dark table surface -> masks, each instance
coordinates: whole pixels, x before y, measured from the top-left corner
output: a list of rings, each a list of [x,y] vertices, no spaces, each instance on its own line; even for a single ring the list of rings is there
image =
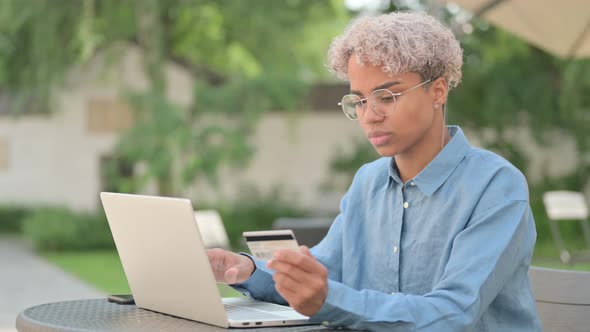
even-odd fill
[[[68,301],[43,304],[26,309],[19,314],[16,321],[16,327],[19,332],[80,331],[188,331],[211,332],[228,331],[227,329],[217,327],[138,308],[134,305],[121,305],[108,302],[107,299],[89,299],[85,300]],[[229,329],[229,331],[262,331],[269,332],[284,331],[288,332],[335,331],[346,331],[328,329],[321,326],[299,326],[297,327],[276,327],[241,329]]]

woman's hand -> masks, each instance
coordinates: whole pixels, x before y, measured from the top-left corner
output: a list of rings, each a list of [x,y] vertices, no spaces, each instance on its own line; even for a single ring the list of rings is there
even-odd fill
[[[234,284],[246,281],[251,275],[254,272],[255,266],[252,260],[246,256],[238,254],[222,249],[214,248],[216,249],[208,249],[207,252],[208,258],[217,282],[228,284]]]
[[[278,292],[289,304],[294,309],[298,312],[307,316],[311,316],[317,313],[323,304],[328,293],[327,270],[322,264],[313,257],[307,247],[301,246],[299,252],[291,250],[279,250],[273,255],[273,259],[267,262],[267,267],[276,271],[273,277],[275,283],[275,287]]]

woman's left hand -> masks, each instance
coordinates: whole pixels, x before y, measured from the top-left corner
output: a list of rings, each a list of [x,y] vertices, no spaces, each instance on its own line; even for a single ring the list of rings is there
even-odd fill
[[[289,304],[294,309],[298,312],[306,316],[311,316],[317,313],[323,304],[328,293],[327,270],[320,262],[316,260],[306,246],[300,246],[299,252],[292,250],[280,250],[274,253],[273,258],[267,262],[267,267],[276,271],[273,277],[275,283],[275,287],[278,292]]]

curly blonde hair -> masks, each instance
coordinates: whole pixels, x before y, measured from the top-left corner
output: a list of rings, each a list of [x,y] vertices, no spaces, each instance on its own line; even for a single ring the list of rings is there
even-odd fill
[[[383,66],[384,72],[396,75],[408,72],[414,72],[419,74],[425,79],[445,78],[450,89],[456,87],[460,82],[462,74],[461,69],[463,63],[461,47],[450,29],[446,27],[433,17],[421,12],[394,12],[373,17],[362,17],[352,22],[342,35],[335,38],[331,44],[328,53],[328,67],[340,78],[348,81],[348,61],[353,53],[360,63],[369,63]]]

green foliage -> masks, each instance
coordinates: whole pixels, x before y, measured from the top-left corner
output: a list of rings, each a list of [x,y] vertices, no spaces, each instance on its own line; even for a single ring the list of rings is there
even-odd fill
[[[493,140],[483,142],[484,147],[494,151],[505,157],[526,174],[529,162],[520,146],[507,137],[506,130],[521,127],[530,127],[537,141],[541,146],[553,138],[548,134],[558,130],[570,135],[576,140],[578,152],[581,157],[576,171],[568,177],[577,179],[568,186],[571,190],[582,191],[590,175],[590,134],[590,93],[590,59],[582,60],[569,60],[559,59],[534,47],[505,31],[492,27],[477,18],[471,22],[474,29],[472,33],[463,35],[461,41],[464,52],[463,78],[460,86],[449,94],[448,123],[458,125],[475,130],[490,129],[494,131]],[[360,165],[375,159],[366,153],[368,146],[357,145],[357,151],[347,156],[337,151],[331,165],[332,171],[342,174],[349,173],[349,180],[340,182],[348,183]],[[454,23],[454,16],[447,11],[446,15],[450,26]],[[560,188],[559,180],[555,180],[553,189]],[[422,1],[423,6],[427,7],[428,2]]]
[[[0,39],[0,89],[6,96],[10,96],[14,111],[26,110],[36,112],[47,112],[54,83],[62,81],[65,72],[79,57],[86,41],[81,39],[77,28],[84,24],[88,17],[80,14],[84,5],[82,1],[52,0],[36,0],[32,5],[30,1],[12,0],[0,1],[0,29],[2,33]]]
[[[123,134],[115,149],[116,158],[109,164],[107,176],[114,185],[114,191],[131,192],[136,191],[152,179],[157,179],[161,195],[178,196],[182,189],[192,184],[197,178],[203,178],[213,183],[217,182],[217,172],[223,167],[244,167],[252,154],[253,148],[246,138],[253,132],[258,119],[263,111],[278,108],[289,110],[295,110],[305,90],[305,86],[293,80],[284,80],[282,86],[278,88],[274,80],[265,78],[254,79],[237,79],[218,86],[199,81],[195,88],[195,103],[187,109],[174,104],[156,92],[130,94],[129,99],[135,110],[136,124]],[[132,177],[120,176],[117,163],[121,159],[132,165],[143,163],[147,166],[145,171]]]
[[[348,22],[349,16],[341,1],[316,1],[312,0],[282,1],[269,0],[247,1],[217,0],[219,1],[185,1],[170,5],[169,14],[171,18],[169,32],[173,55],[186,59],[190,63],[206,66],[208,70],[222,75],[254,78],[269,73],[280,73],[284,77],[300,77],[302,70],[317,75],[325,74],[324,63],[325,50],[331,39]]]
[[[115,187],[134,192],[150,180],[156,179],[160,195],[176,196],[201,177],[215,183],[218,170],[224,167],[244,167],[254,150],[247,140],[262,112],[273,110],[295,111],[306,92],[306,84],[299,79],[299,73],[309,69],[305,63],[297,61],[297,48],[284,47],[285,41],[298,41],[308,37],[291,28],[296,23],[304,21],[313,26],[315,21],[322,22],[322,15],[338,11],[333,3],[320,3],[312,1],[280,2],[266,0],[254,3],[227,1],[198,1],[170,2],[141,9],[145,16],[150,18],[150,29],[138,29],[137,34],[148,55],[154,54],[146,60],[146,69],[152,82],[152,89],[146,93],[134,93],[130,100],[136,111],[136,125],[123,135],[116,149],[115,163],[121,159],[135,165],[142,163],[147,166],[146,171],[131,178],[114,178]],[[164,97],[163,60],[171,60],[181,64],[195,74],[196,82],[193,104],[185,108],[175,105]],[[301,43],[302,53],[309,54],[310,50]],[[314,49],[313,54],[324,54]]]
[[[147,91],[121,91],[130,96],[130,103],[136,108],[136,126],[123,135],[107,173],[107,181],[122,191],[136,191],[151,179],[157,182],[161,195],[176,195],[200,176],[213,181],[219,167],[245,164],[253,149],[247,140],[261,112],[273,110],[295,110],[306,92],[306,81],[327,75],[323,67],[325,50],[332,36],[347,23],[349,16],[341,1],[297,0],[293,1],[171,0],[100,0],[69,1],[29,0],[8,0],[0,3],[0,25],[6,33],[0,39],[0,87],[29,104],[50,105],[52,92],[72,66],[89,60],[98,48],[109,51],[110,46],[121,41],[138,45],[143,51],[144,70],[149,80]],[[166,98],[166,76],[164,70],[166,62],[174,62],[192,74],[197,82],[194,105],[182,108]],[[144,164],[147,170],[130,178],[117,176],[120,162],[133,165]]]
[[[22,207],[4,206],[0,206],[0,233],[19,233],[21,230],[22,220],[28,216],[31,212],[31,209]]]
[[[276,187],[265,194],[253,186],[243,186],[237,199],[220,205],[212,205],[211,208],[218,210],[224,223],[231,244],[234,249],[239,249],[242,245],[241,240],[243,231],[264,230],[271,229],[273,221],[280,217],[302,217],[309,213],[297,204],[296,200],[284,193],[280,187]],[[207,208],[205,206],[199,208]]]
[[[590,96],[587,92],[590,88],[590,60],[564,60],[556,58],[499,29],[493,28],[477,20],[473,22],[476,28],[472,34],[466,35],[462,40],[465,62],[463,69],[463,82],[449,97],[450,110],[449,114],[450,122],[455,122],[469,128],[492,128],[496,133],[497,140],[489,143],[487,147],[492,149],[499,148],[499,153],[506,152],[506,157],[514,163],[526,174],[526,160],[513,143],[507,141],[503,134],[505,130],[520,126],[532,128],[537,142],[542,145],[553,138],[548,134],[557,129],[569,134],[576,140],[578,152],[582,155],[588,155],[590,144],[590,137],[587,133],[590,128]],[[577,174],[583,178],[590,175],[586,171],[590,165],[590,159],[580,160],[579,168],[584,174]],[[585,181],[580,181],[576,190],[581,191]]]
[[[37,209],[23,220],[23,235],[31,241],[35,249],[42,251],[82,250],[99,249],[113,249],[114,245],[108,224],[104,215],[94,215],[82,213],[75,213],[65,208],[50,207]]]
[[[365,139],[351,141],[351,145],[355,146],[351,152],[345,152],[341,146],[337,147],[334,154],[331,159],[329,164],[330,170],[330,176],[322,183],[321,188],[324,191],[344,191],[348,189],[357,170],[363,165],[379,158],[380,157],[371,144]]]

